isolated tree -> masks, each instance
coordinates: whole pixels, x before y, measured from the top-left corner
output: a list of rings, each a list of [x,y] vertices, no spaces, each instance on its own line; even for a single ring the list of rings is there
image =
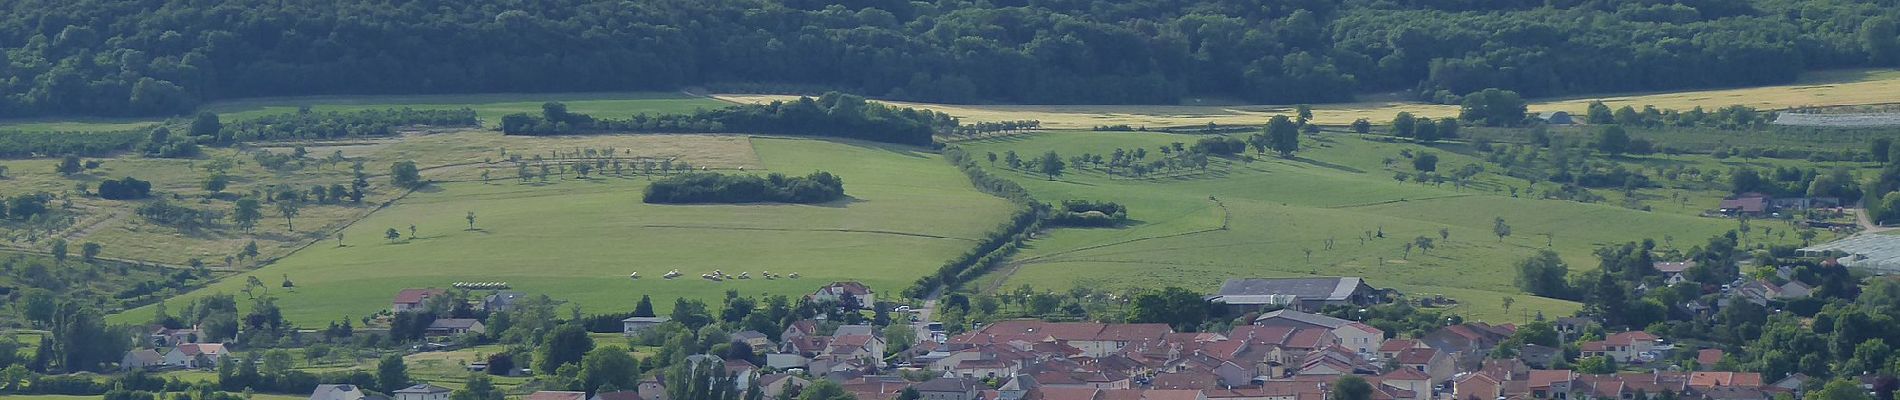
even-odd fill
[[[638,317],[654,317],[656,316],[651,299],[649,295],[642,295],[633,312],[633,316]]]
[[[286,218],[287,230],[294,231],[293,219],[300,214],[302,205],[299,201],[293,200],[281,200],[275,203],[277,209],[284,218]]]
[[[1312,106],[1305,104],[1300,104],[1295,107],[1297,121],[1293,121],[1299,125],[1303,126],[1313,119]]]
[[[380,360],[377,368],[376,383],[383,392],[391,392],[408,387],[411,383],[402,355],[398,353],[385,356]]]
[[[584,329],[577,323],[567,323],[557,327],[543,339],[539,352],[533,360],[536,364],[536,370],[543,371],[556,371],[563,365],[581,362],[587,352],[593,349],[593,342]]]
[[[1500,242],[1506,237],[1511,236],[1511,228],[1502,217],[1496,217],[1494,221],[1493,233],[1498,237]]]
[[[994,166],[999,158],[995,152],[987,152],[986,157],[990,165]]]
[[[1620,125],[1612,125],[1601,128],[1598,133],[1596,146],[1597,150],[1611,157],[1619,156],[1629,149],[1630,139],[1625,130]]]
[[[1460,119],[1488,126],[1509,126],[1518,124],[1525,120],[1527,107],[1523,98],[1517,92],[1492,88],[1488,88],[1481,91],[1472,93],[1465,96],[1461,104]]]
[[[1291,158],[1293,154],[1299,150],[1299,138],[1298,125],[1281,115],[1277,115],[1270,119],[1264,130],[1271,148],[1284,158]]]
[[[249,232],[263,216],[260,203],[255,197],[246,197],[238,200],[235,205],[235,209],[232,215],[234,222],[242,229]]]
[[[640,374],[640,362],[632,357],[625,348],[617,345],[608,345],[592,349],[580,360],[579,380],[582,386],[581,391],[592,393],[609,386],[624,389],[637,388]]]
[[[1438,231],[1441,240],[1446,240],[1448,241],[1450,233],[1449,228],[1445,227],[1441,227]]]
[[[412,224],[408,227],[410,234],[410,239],[416,239],[418,230],[416,225]]]
[[[225,174],[213,174],[208,177],[202,188],[215,196],[227,188],[228,184],[228,178]]]
[[[217,137],[222,128],[222,125],[217,114],[210,112],[200,112],[194,119],[189,128],[189,134],[192,136],[208,136]]]
[[[1593,101],[1587,104],[1586,121],[1590,124],[1611,124],[1615,123],[1614,114],[1610,107],[1600,101]]]
[[[477,226],[475,226],[477,218],[476,214],[472,211],[467,211],[465,218],[469,226],[469,230],[475,230]]]
[[[1501,304],[1505,311],[1508,313],[1515,301],[1514,297],[1508,296],[1503,296],[1501,299]]]
[[[1066,167],[1065,163],[1057,153],[1052,150],[1046,152],[1040,157],[1037,167],[1039,172],[1047,176],[1049,180],[1053,180],[1062,175]]]
[[[68,243],[64,238],[56,238],[52,240],[50,252],[57,264],[63,264],[68,257],[69,252]]]
[[[1005,164],[1009,169],[1019,169],[1022,165],[1023,161],[1014,150],[1006,151]]]
[[[64,155],[60,163],[56,165],[56,171],[62,175],[69,176],[83,171],[83,167],[79,157],[73,154]]]
[[[1415,125],[1413,129],[1413,137],[1417,143],[1428,143],[1437,141],[1440,137],[1437,131],[1437,126],[1431,118],[1421,118],[1415,119]]]
[[[1872,141],[1869,153],[1876,162],[1884,163],[1888,162],[1891,158],[1892,139],[1883,137],[1877,138]]]
[[[388,228],[385,233],[385,238],[392,243],[401,238],[401,234],[397,229],[393,228]]]
[[[391,178],[394,184],[400,187],[408,188],[412,189],[420,187],[424,182],[420,176],[418,169],[413,161],[402,161],[392,164],[391,171]]]
[[[1518,288],[1537,296],[1560,298],[1564,297],[1569,291],[1566,279],[1569,271],[1556,252],[1545,249],[1526,259],[1518,262],[1516,282]]]
[[[1421,235],[1416,237],[1413,242],[1416,248],[1423,254],[1428,254],[1430,250],[1435,247],[1433,238]]]
[[[1422,152],[1415,156],[1412,162],[1414,169],[1421,172],[1435,172],[1437,164],[1439,160],[1435,153],[1427,152]]]
[[[87,242],[82,245],[82,260],[87,263],[95,262],[97,258],[102,252],[102,245],[94,242]]]
[[[1392,122],[1392,134],[1395,136],[1408,138],[1413,137],[1416,124],[1415,119],[1411,113],[1407,112],[1398,112],[1395,116]]]
[[[1368,134],[1371,129],[1371,123],[1365,118],[1359,118],[1351,123],[1351,128],[1355,133],[1362,134]]]
[[[259,248],[255,240],[251,240],[240,250],[239,257],[246,259],[255,259],[259,254]]]

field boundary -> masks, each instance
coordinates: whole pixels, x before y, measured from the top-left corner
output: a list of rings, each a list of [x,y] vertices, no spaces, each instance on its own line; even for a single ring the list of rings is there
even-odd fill
[[[880,230],[842,229],[837,228],[829,229],[768,228],[762,227],[736,227],[701,225],[652,224],[639,225],[645,228],[703,229],[710,230],[772,231],[783,232],[822,232],[845,233],[880,234],[939,239],[960,240],[974,242],[979,239],[943,236],[908,232]]]
[[[987,292],[993,292],[1002,286],[1025,265],[1047,262],[1049,258],[1085,251],[1151,240],[1173,238],[1219,231],[1224,231],[1230,229],[1231,214],[1223,203],[1216,198],[1210,196],[1209,200],[1215,204],[1222,214],[1222,224],[1218,227],[1164,235],[1136,238],[1101,244],[1082,247],[1023,259],[1008,263],[1002,274],[983,291]]]

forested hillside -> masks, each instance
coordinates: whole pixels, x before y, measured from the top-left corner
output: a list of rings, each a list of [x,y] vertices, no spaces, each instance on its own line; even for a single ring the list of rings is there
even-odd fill
[[[1789,82],[1800,70],[1896,64],[1900,59],[1895,0],[1810,2],[1791,0],[1132,0],[905,1],[901,0],[626,0],[212,1],[20,0],[0,7],[0,116],[174,114],[214,99],[287,95],[634,90],[668,90],[688,86],[773,91],[835,89],[891,98],[948,102],[1093,103],[1172,103],[1184,96],[1228,96],[1256,102],[1324,102],[1376,90],[1402,90],[1435,102],[1490,86],[1511,89],[1528,96]]]

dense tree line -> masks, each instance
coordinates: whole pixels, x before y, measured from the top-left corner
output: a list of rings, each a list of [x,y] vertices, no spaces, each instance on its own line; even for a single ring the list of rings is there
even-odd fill
[[[548,135],[620,131],[669,133],[686,132],[727,132],[842,137],[901,144],[931,145],[933,134],[959,132],[958,120],[946,114],[867,101],[859,96],[830,92],[816,98],[804,96],[792,101],[776,101],[765,104],[744,104],[686,114],[651,115],[641,114],[625,119],[603,119],[584,114],[568,112],[563,103],[552,102],[544,104],[541,115],[519,113],[503,116],[500,129],[508,135]],[[985,129],[1002,130],[1001,124]]]
[[[1495,87],[1534,97],[1569,93],[1669,89],[1788,82],[1804,69],[1894,65],[1900,51],[1891,4],[1874,1],[1816,3],[1792,0],[1718,1],[1276,1],[1263,4],[1236,0],[1023,2],[897,1],[822,2],[745,0],[604,2],[565,0],[527,5],[498,1],[425,1],[395,5],[363,0],[322,3],[247,1],[215,4],[35,0],[11,3],[1,12],[0,115],[152,115],[185,112],[214,99],[287,95],[629,90],[668,90],[690,85],[733,83],[749,87],[832,88],[892,98],[958,102],[991,101],[1030,103],[1174,103],[1184,96],[1230,96],[1258,102],[1314,102],[1347,99],[1360,90],[1409,90],[1434,101],[1457,103],[1462,95]]]
[[[71,132],[44,132],[6,131],[0,133],[0,156],[13,158],[65,154],[74,154],[88,156],[103,156],[118,151],[130,149],[145,139],[145,135],[135,131]]]
[[[645,203],[668,204],[697,203],[739,203],[772,202],[808,204],[833,201],[843,198],[845,194],[841,179],[827,172],[820,171],[801,177],[773,173],[763,177],[745,174],[731,175],[712,173],[692,173],[673,176],[653,182],[646,188],[643,199]]]
[[[979,190],[1009,200],[1018,207],[1009,220],[987,233],[975,247],[941,265],[935,274],[921,277],[911,286],[905,288],[903,293],[908,297],[922,297],[938,287],[953,289],[980,276],[1005,260],[1030,238],[1032,232],[1039,230],[1051,210],[1047,204],[1036,201],[1025,188],[1012,180],[991,174],[978,164],[976,158],[960,147],[952,145],[943,150],[945,160],[957,166]]]
[[[399,109],[318,112],[307,110],[291,113],[269,115],[218,124],[215,115],[210,121],[216,125],[215,129],[201,129],[196,125],[204,122],[194,121],[193,136],[215,134],[216,138],[206,138],[218,144],[226,144],[262,140],[303,140],[394,135],[398,127],[418,125],[445,126],[473,126],[479,124],[474,111],[466,108],[454,110],[418,110],[405,108]]]

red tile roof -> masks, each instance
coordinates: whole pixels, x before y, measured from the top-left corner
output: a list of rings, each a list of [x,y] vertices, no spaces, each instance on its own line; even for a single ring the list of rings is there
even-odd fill
[[[1761,374],[1757,373],[1729,372],[1694,372],[1690,374],[1689,385],[1700,388],[1729,386],[1736,387],[1758,387],[1763,386],[1763,380]]]
[[[1552,384],[1560,382],[1567,382],[1576,378],[1571,370],[1531,370],[1528,379],[1530,387],[1537,388],[1550,387]]]
[[[1383,352],[1396,352],[1411,348],[1419,347],[1419,343],[1417,340],[1407,339],[1391,339],[1383,342],[1378,351]]]
[[[1400,351],[1394,359],[1400,364],[1414,365],[1421,364],[1428,364],[1434,358],[1441,354],[1436,350],[1427,348],[1427,349],[1412,348]]]
[[[1659,339],[1657,336],[1643,331],[1629,331],[1611,335],[1603,341],[1609,344],[1620,346],[1624,346],[1639,342],[1648,342],[1652,343]]]
[[[398,304],[419,304],[429,297],[436,296],[440,296],[446,293],[445,289],[429,288],[423,289],[410,288],[403,289],[396,294],[393,303]]]
[[[1725,354],[1721,349],[1702,349],[1698,351],[1696,359],[1698,363],[1704,366],[1712,366],[1718,363],[1724,358]]]

